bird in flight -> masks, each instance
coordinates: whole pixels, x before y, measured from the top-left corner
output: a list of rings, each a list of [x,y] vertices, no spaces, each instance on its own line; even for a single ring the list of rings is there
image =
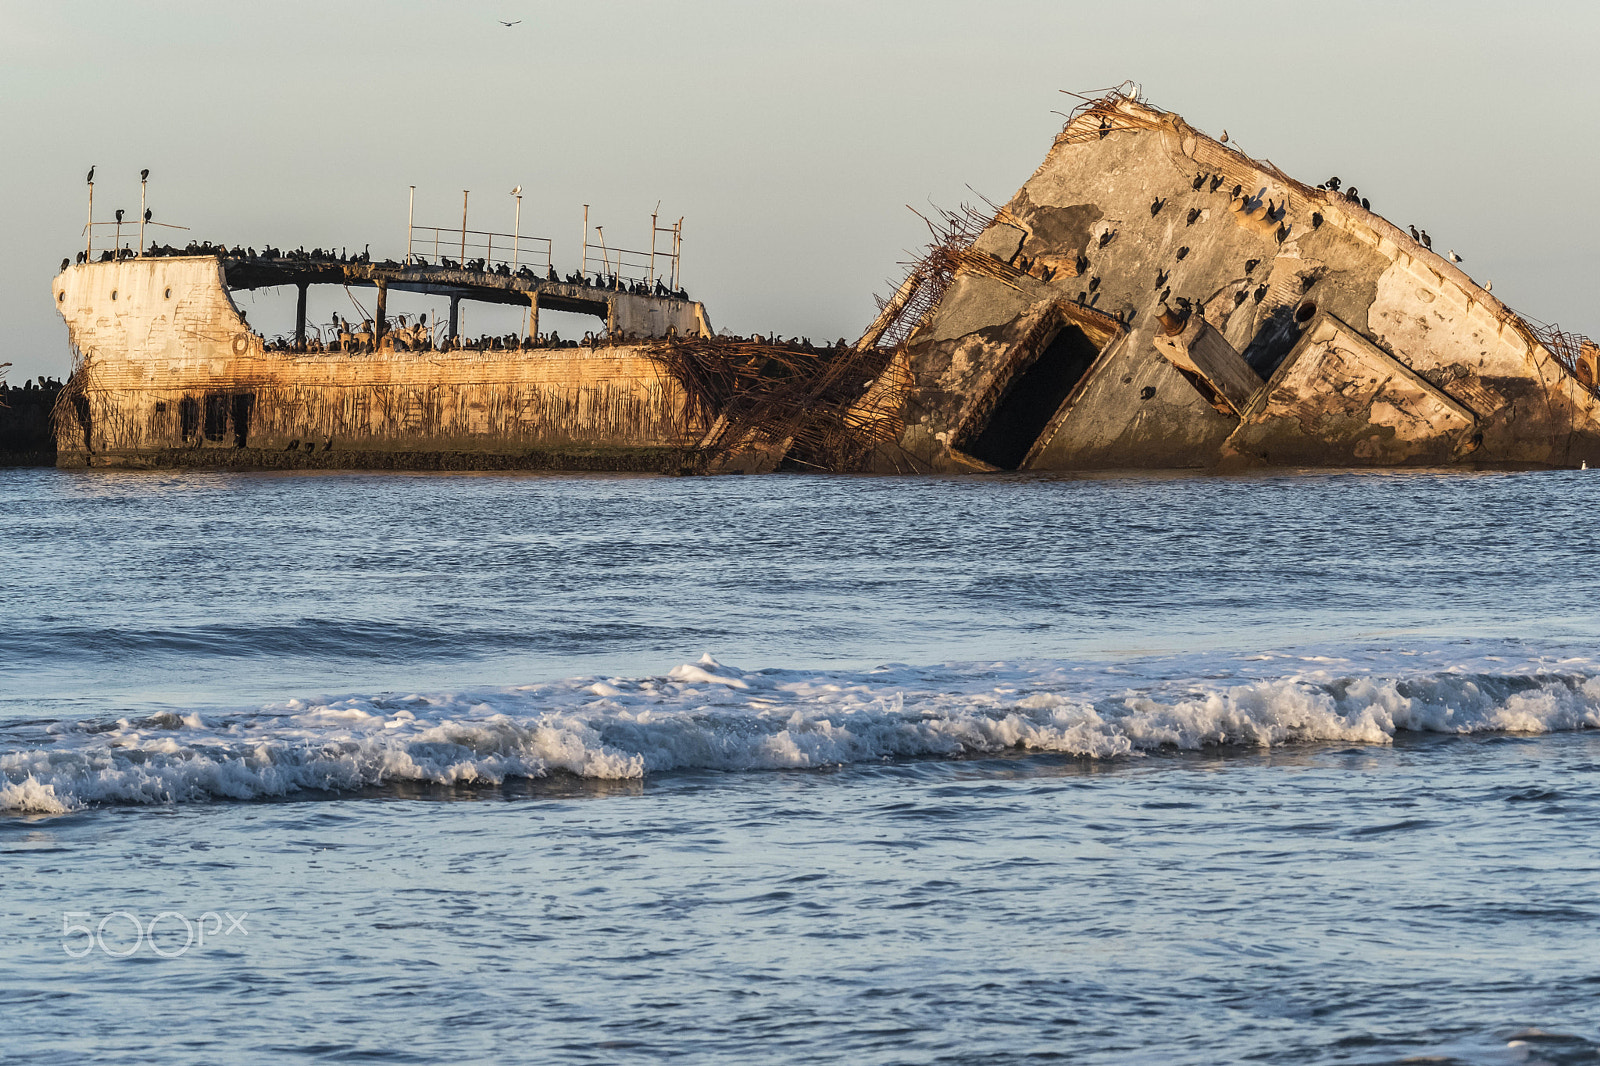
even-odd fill
[[[509,22],[503,20],[499,20],[500,24],[508,28],[518,24],[523,20],[517,20]]]

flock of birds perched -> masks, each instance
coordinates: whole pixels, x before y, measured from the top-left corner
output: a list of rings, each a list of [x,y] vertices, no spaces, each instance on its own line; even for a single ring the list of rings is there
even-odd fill
[[[210,255],[226,258],[314,263],[371,264],[370,244],[359,253],[350,254],[347,249],[297,248],[288,251],[268,245],[262,249],[192,241],[182,247],[152,243],[143,254],[150,257]],[[683,300],[690,299],[685,289],[668,287],[658,279],[653,283],[597,272],[591,276],[578,272],[560,276],[552,265],[541,280],[610,291]],[[484,257],[463,262],[441,257],[438,267],[534,281],[541,276],[525,265],[514,272],[508,264],[491,264]],[[102,253],[97,261],[105,262],[134,257],[138,254],[130,247]],[[412,264],[426,268],[433,265],[423,256],[412,256]],[[378,265],[399,268],[404,264],[386,258]],[[87,262],[87,252],[78,252],[75,261],[80,264]],[[63,258],[60,269],[66,270],[72,260]]]
[[[1412,238],[1428,250],[1432,250],[1433,242],[1426,230],[1421,230],[1413,224],[1407,227]],[[1347,201],[1358,203],[1365,209],[1370,210],[1370,200],[1360,197],[1358,188],[1352,186],[1341,193]],[[1344,183],[1337,175],[1320,184],[1316,188],[1339,194]],[[1452,263],[1460,263],[1465,260],[1452,249],[1446,252],[1446,256]],[[1486,289],[1492,288],[1492,283],[1486,283]]]

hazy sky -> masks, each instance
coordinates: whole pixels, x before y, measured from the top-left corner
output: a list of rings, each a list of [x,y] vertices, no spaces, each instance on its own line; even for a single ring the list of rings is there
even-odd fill
[[[1396,224],[1420,224],[1515,309],[1600,335],[1600,313],[1592,304],[1600,203],[1590,192],[1600,159],[1592,44],[1600,37],[1600,7],[1592,3],[1328,2],[1261,5],[1053,0],[795,2],[508,0],[492,3],[25,3],[0,0],[0,205],[0,361],[12,361],[11,380],[67,370],[66,332],[48,293],[60,260],[82,246],[86,169],[97,164],[96,217],[138,206],[138,170],[148,166],[154,215],[224,243],[371,246],[376,257],[403,253],[408,186],[416,184],[418,223],[458,224],[462,189],[472,189],[473,227],[510,229],[513,185],[524,187],[522,232],[553,238],[557,269],[573,269],[586,201],[612,244],[646,244],[650,209],[685,218],[684,281],[718,327],[826,338],[858,333],[925,228],[904,206],[957,205],[975,190],[1002,202],[1034,171],[1073,100],[1058,93],[1138,80],[1150,100],[1313,183],[1337,172]],[[269,333],[288,327],[262,309],[250,320]],[[343,292],[312,291],[327,309]]]

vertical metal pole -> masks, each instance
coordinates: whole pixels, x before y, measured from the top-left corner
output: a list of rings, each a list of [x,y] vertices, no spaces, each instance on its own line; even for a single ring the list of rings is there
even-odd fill
[[[141,179],[141,190],[139,236],[138,246],[140,255],[144,254],[144,245],[147,179]]]
[[[656,282],[655,261],[659,204],[659,200],[656,209],[652,212],[651,239],[649,274],[649,285],[653,288]]]
[[[308,282],[300,282],[298,286],[296,312],[295,343],[297,351],[305,351],[305,326],[307,303]]]
[[[683,219],[681,215],[675,226],[675,243],[676,247],[674,261],[675,288],[681,288],[681,256]]]
[[[412,258],[414,211],[415,185],[410,185],[408,209],[408,230],[407,249],[405,265],[409,266]]]
[[[520,219],[520,209],[522,196],[519,192],[516,196],[516,207],[514,224],[513,271],[517,269],[519,265]]]
[[[92,238],[93,212],[92,208],[94,183],[91,180],[88,184],[88,197],[89,207],[88,226],[86,231],[88,235],[86,247],[86,262],[92,262]]]
[[[603,262],[606,276],[611,273],[608,250],[604,240],[603,231],[603,226],[596,226],[596,229],[602,250]]]
[[[468,196],[469,190],[464,190],[463,195],[463,212],[461,238],[460,263],[463,269],[465,268],[466,231],[467,221]]]
[[[116,223],[114,243],[114,258],[120,258],[121,245],[120,244],[120,229],[121,221],[119,216]]]
[[[450,299],[448,326],[448,339],[454,343],[458,335],[459,307],[460,297],[453,294]]]
[[[587,234],[589,226],[588,221],[588,215],[589,205],[584,203],[583,208],[584,223],[582,252],[580,262],[580,279],[587,275]],[[92,182],[91,184],[91,210],[92,208]]]
[[[539,304],[539,292],[535,290],[529,293],[530,306],[526,336],[537,339],[538,334]]]

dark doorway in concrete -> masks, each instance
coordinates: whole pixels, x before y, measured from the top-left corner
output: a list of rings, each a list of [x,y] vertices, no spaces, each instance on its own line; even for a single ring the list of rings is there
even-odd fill
[[[84,447],[85,451],[92,453],[92,421],[91,408],[88,399],[80,393],[72,397],[72,404],[74,413],[82,430]]]
[[[226,435],[231,398],[225,394],[209,394],[205,397],[204,422],[204,436],[208,441],[222,441]]]
[[[198,399],[186,396],[180,399],[179,406],[180,426],[182,439],[187,442],[193,439],[198,432],[200,416]]]
[[[254,394],[235,394],[232,399],[232,419],[235,447],[242,448],[246,446],[255,399]]]
[[[1098,356],[1098,349],[1083,331],[1073,326],[1066,326],[1056,335],[1032,364],[1014,376],[992,412],[986,425],[964,450],[974,457],[1001,469],[1014,470],[1020,466],[1061,405]]]

